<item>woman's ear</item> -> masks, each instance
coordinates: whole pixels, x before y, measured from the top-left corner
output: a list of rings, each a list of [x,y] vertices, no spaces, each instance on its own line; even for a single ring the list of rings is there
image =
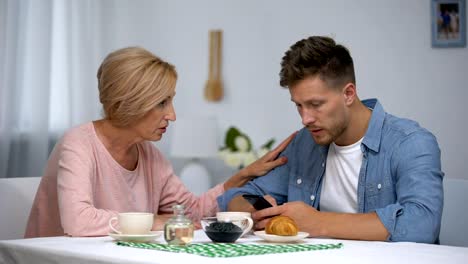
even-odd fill
[[[343,89],[343,94],[344,100],[346,105],[349,106],[355,101],[356,97],[356,88],[354,84],[352,83],[347,83]]]

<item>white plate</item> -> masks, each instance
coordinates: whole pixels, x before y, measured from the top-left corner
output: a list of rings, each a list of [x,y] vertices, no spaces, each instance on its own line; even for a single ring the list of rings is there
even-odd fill
[[[282,243],[293,242],[303,239],[309,236],[309,233],[304,232],[300,232],[295,236],[281,236],[269,234],[266,234],[265,231],[255,231],[254,234],[259,237],[267,241],[272,242]]]
[[[162,235],[162,231],[152,231],[148,234],[144,235],[134,235],[118,234],[113,232],[109,233],[109,237],[110,236],[116,240],[124,241],[129,242],[148,242],[153,240],[161,236]]]

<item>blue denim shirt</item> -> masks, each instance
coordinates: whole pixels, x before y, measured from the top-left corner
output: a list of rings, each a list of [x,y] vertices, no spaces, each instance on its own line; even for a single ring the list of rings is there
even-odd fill
[[[376,212],[381,221],[389,233],[388,241],[408,241],[430,243],[438,243],[443,203],[443,194],[442,179],[444,174],[441,170],[440,150],[436,138],[428,131],[413,121],[396,117],[385,112],[380,103],[375,99],[369,99],[362,102],[373,111],[367,131],[361,144],[363,159],[359,174],[358,190],[358,213]],[[319,210],[321,185],[326,165],[328,146],[321,146],[315,143],[312,137],[307,129],[302,129],[280,156],[288,156],[288,163],[271,171],[266,175],[249,182],[243,187],[230,189],[217,198],[220,210],[225,211],[229,202],[236,196],[246,193],[264,195],[268,194],[273,196],[279,204],[291,201],[302,201]]]

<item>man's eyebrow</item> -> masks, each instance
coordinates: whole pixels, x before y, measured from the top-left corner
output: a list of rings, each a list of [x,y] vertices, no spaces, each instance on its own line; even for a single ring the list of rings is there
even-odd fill
[[[323,99],[310,99],[306,100],[300,103],[303,104],[318,103],[322,103],[326,101]],[[292,98],[290,98],[291,102],[295,103],[299,103],[297,102]]]

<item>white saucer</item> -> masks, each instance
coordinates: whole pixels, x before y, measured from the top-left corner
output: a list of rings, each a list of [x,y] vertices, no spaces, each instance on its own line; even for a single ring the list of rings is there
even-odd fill
[[[282,243],[293,242],[303,239],[309,236],[309,233],[304,232],[300,232],[295,236],[281,236],[269,234],[266,234],[265,231],[255,231],[254,234],[259,237],[267,241],[272,242]]]
[[[110,236],[116,240],[130,242],[148,242],[153,240],[161,236],[162,235],[162,231],[152,231],[148,234],[144,235],[136,235],[118,234],[113,232],[109,233],[109,237]]]

